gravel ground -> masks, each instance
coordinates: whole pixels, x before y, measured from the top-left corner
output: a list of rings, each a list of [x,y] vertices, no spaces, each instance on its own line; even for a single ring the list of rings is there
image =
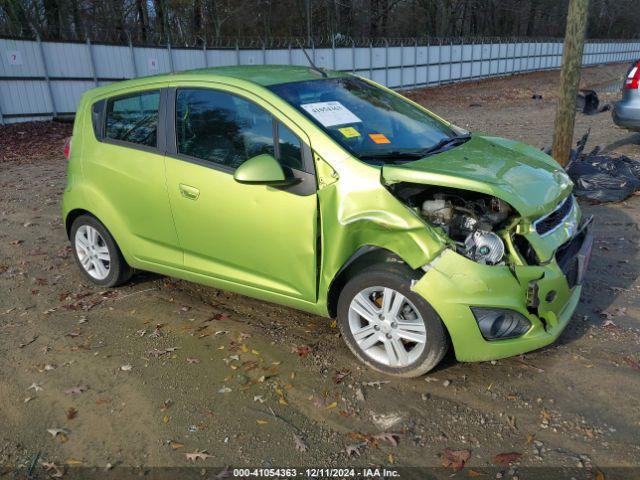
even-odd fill
[[[433,478],[453,476],[453,467],[465,460],[467,467],[454,478],[639,478],[640,470],[615,470],[611,467],[640,467],[640,318],[637,197],[616,205],[583,205],[586,213],[595,215],[595,249],[581,303],[569,327],[555,345],[518,357],[494,362],[463,364],[450,357],[428,376],[410,380],[390,379],[362,367],[348,352],[331,321],[272,304],[152,274],[140,274],[126,287],[105,291],[87,284],[73,263],[58,211],[66,176],[62,145],[70,126],[39,124],[5,127],[0,133],[0,480],[17,477],[13,471],[37,460],[34,473],[71,477],[83,465],[123,479],[124,472],[144,472],[147,467],[302,466],[345,466],[430,467]],[[407,94],[458,125],[520,140],[539,146],[550,146],[558,72],[546,72],[414,91]],[[577,115],[576,136],[591,128],[590,144],[640,159],[640,136],[614,127],[609,112],[593,116]],[[604,89],[614,81],[620,84],[627,65],[585,69],[582,85]],[[600,95],[611,102],[620,92]]]

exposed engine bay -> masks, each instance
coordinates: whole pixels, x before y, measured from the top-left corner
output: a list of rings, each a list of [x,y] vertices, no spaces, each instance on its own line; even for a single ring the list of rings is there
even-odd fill
[[[481,264],[496,265],[503,263],[505,252],[504,242],[496,232],[508,226],[515,212],[511,206],[497,197],[464,190],[405,183],[391,185],[390,189],[393,194],[433,225],[442,228],[447,235],[456,245],[456,251]]]

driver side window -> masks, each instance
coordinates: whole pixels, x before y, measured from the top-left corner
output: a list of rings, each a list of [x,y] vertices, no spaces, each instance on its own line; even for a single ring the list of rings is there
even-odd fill
[[[205,89],[178,89],[176,97],[176,136],[178,153],[223,166],[234,169],[238,167],[248,159],[261,154],[269,154],[275,156],[273,117],[259,106],[243,98],[224,92]]]

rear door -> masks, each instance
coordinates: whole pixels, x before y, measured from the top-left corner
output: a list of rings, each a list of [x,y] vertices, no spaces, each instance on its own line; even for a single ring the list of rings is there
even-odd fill
[[[145,89],[104,99],[93,107],[95,133],[99,143],[85,152],[84,173],[91,181],[96,191],[86,200],[95,203],[91,210],[102,213],[103,221],[110,223],[118,222],[118,231],[127,236],[126,249],[141,261],[182,267],[182,255],[172,218],[166,184],[164,154],[165,135],[163,125],[161,99],[166,93],[166,83],[151,86]]]
[[[171,89],[173,100],[169,103],[174,109],[174,138],[168,146],[167,167],[167,184],[176,227],[184,255],[185,269],[242,286],[239,290],[250,293],[256,289],[311,301],[316,300],[317,197],[309,141],[300,129],[283,116],[274,116],[266,102],[244,90],[222,86],[215,89],[203,87],[179,87]],[[275,155],[288,175],[300,179],[295,186],[284,188],[239,183],[233,179],[234,170],[248,159],[264,153]]]

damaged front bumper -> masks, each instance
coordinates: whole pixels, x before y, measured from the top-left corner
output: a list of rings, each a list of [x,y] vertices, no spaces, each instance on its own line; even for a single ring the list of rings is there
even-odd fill
[[[582,223],[577,232],[557,250],[554,256],[544,265],[492,266],[479,264],[451,250],[446,250],[428,266],[426,274],[412,286],[413,290],[427,300],[431,304],[445,324],[451,337],[456,357],[460,361],[484,361],[512,356],[540,348],[555,341],[569,322],[580,298],[582,281],[588,262],[594,238],[588,231],[591,218]],[[517,338],[490,340],[484,338],[470,307],[498,308],[515,311],[527,318],[531,325],[527,332]]]

